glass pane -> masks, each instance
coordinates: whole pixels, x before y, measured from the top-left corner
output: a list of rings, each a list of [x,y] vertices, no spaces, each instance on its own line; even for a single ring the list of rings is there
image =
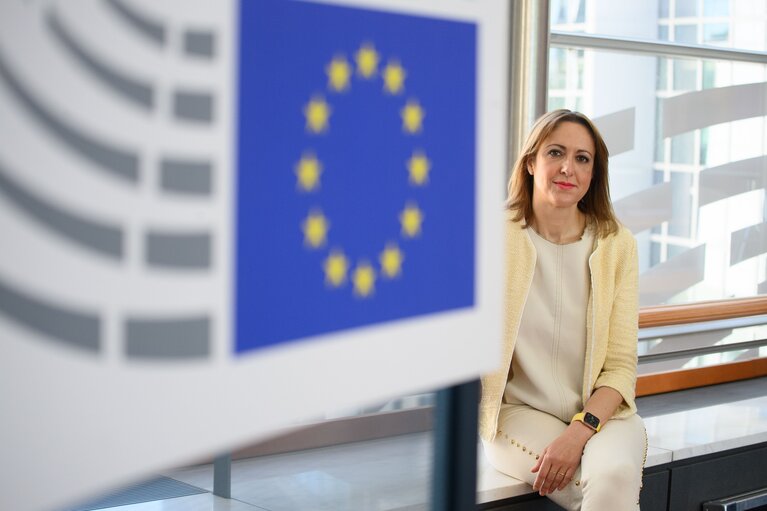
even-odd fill
[[[697,25],[676,25],[674,33],[674,41],[679,43],[694,44],[698,43],[698,29]]]
[[[659,90],[664,90],[668,89],[668,60],[665,58],[658,58],[658,68],[656,88]]]
[[[551,0],[550,9],[550,15],[552,23],[559,24],[565,23],[567,18],[566,13],[566,0]]]
[[[658,28],[658,39],[661,41],[668,41],[669,39],[669,26],[667,25],[660,25]]]
[[[717,29],[710,35],[712,44],[725,45],[736,49],[762,51],[767,51],[767,3],[763,0],[753,0],[734,2],[727,0],[667,0],[650,1],[634,0],[611,0],[607,2],[580,2],[578,6],[586,9],[582,17],[574,7],[571,14],[568,0],[553,0],[551,6],[551,30],[578,32],[585,32],[590,34],[664,41],[677,30],[676,41],[694,43],[703,40],[705,26],[730,23],[726,40],[721,29]],[[679,35],[679,26],[687,26]],[[561,16],[558,9],[562,9]]]
[[[709,128],[704,128],[700,130],[700,138],[699,161],[700,165],[706,165],[708,160],[707,155],[708,155],[709,135]]]
[[[674,89],[678,91],[693,90],[697,88],[697,70],[698,62],[687,59],[681,59],[679,60],[674,60],[673,67],[673,73],[674,81],[673,85]]]
[[[584,23],[585,19],[585,0],[551,0],[550,7],[550,18],[552,25],[568,25]]]
[[[582,98],[580,92],[583,88],[584,78],[584,50],[578,49],[551,48],[549,54],[549,78],[548,109],[565,108],[581,111],[582,106]]]
[[[690,164],[694,164],[694,132],[688,132],[683,134],[676,136],[671,139],[671,163]]]
[[[668,246],[668,258],[672,258],[676,256],[681,255],[688,250],[688,247],[682,245],[678,245],[671,243]],[[669,230],[671,233],[671,228]]]
[[[561,97],[548,97],[548,110],[554,110],[564,108],[566,108],[565,103],[565,98]]]
[[[549,89],[565,89],[567,81],[565,52],[568,50],[560,48],[551,48],[549,55]]]
[[[709,88],[715,87],[715,72],[716,70],[715,63],[710,61],[706,61],[703,63],[702,74],[702,85],[704,89]]]
[[[576,23],[584,23],[585,21],[585,0],[579,0],[577,10],[576,19]]]
[[[708,17],[727,16],[729,15],[730,9],[729,0],[704,0],[703,7],[703,14]]]
[[[638,351],[641,356],[651,351],[652,354],[670,353],[693,349],[710,347],[716,345],[724,348],[746,342],[765,339],[767,335],[767,325],[757,325],[744,327],[713,330],[700,332],[675,334],[657,338],[643,338],[641,329]],[[677,369],[710,366],[734,360],[745,360],[765,356],[767,350],[763,347],[749,350],[739,349],[704,355],[682,357],[659,362],[643,362],[640,357],[638,371],[640,375]]]
[[[767,65],[693,59],[673,59],[585,49],[582,87],[569,80],[573,63],[564,66],[568,88],[553,90],[549,106],[569,106],[581,100],[585,114],[594,117],[610,148],[610,183],[615,209],[621,221],[635,233],[643,267],[640,276],[640,304],[649,305],[741,297],[767,292],[767,240],[767,200],[764,193],[767,182],[767,120],[763,106]],[[662,69],[667,66],[672,76],[664,80]],[[603,116],[610,116],[607,126],[599,125]],[[577,55],[566,51],[565,58],[571,60]],[[662,86],[667,80],[673,84],[672,90]],[[720,112],[734,112],[729,120]]]
[[[651,266],[657,266],[661,261],[661,244],[658,242],[651,242],[650,261]]]
[[[716,43],[727,42],[729,38],[729,23],[716,23],[714,24],[708,24],[704,25],[703,34],[703,39],[704,43]]]
[[[689,17],[698,15],[698,0],[675,0],[675,17]]]
[[[659,0],[658,5],[658,14],[659,18],[668,18],[669,16],[669,4],[670,0]]]
[[[672,213],[668,225],[668,235],[681,238],[690,238],[691,223],[692,215],[692,175],[686,172],[672,172],[670,180],[672,197]],[[668,259],[681,254],[680,247],[676,246],[672,243],[668,243]]]

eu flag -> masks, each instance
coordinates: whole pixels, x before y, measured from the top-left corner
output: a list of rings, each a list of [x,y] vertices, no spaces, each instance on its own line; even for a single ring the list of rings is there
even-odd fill
[[[242,0],[240,10],[238,155],[236,184],[236,351],[240,353],[275,344],[354,328],[474,306],[475,294],[475,208],[476,26],[472,23],[299,1],[277,0]]]

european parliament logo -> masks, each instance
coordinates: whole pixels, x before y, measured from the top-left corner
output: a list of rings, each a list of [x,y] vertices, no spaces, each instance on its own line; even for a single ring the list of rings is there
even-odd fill
[[[297,1],[275,0],[242,1],[240,23],[238,154],[236,226],[236,352],[242,352],[279,343],[353,328],[474,306],[475,289],[475,204],[476,26],[469,23]]]

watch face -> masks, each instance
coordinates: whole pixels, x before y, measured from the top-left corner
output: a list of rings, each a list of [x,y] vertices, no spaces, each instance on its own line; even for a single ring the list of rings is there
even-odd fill
[[[590,413],[587,412],[584,417],[583,421],[590,426],[595,429],[599,426],[600,422],[600,420],[595,416]]]

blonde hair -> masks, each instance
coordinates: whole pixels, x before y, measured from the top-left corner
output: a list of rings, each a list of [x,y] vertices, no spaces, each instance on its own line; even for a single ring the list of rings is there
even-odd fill
[[[599,131],[589,118],[583,114],[565,109],[560,109],[546,113],[537,120],[528,136],[520,154],[513,168],[508,187],[508,197],[504,207],[514,211],[513,219],[518,222],[524,220],[527,227],[533,221],[533,194],[534,178],[526,171],[534,161],[541,145],[562,122],[572,122],[585,127],[591,135],[595,146],[591,184],[587,192],[577,205],[578,209],[586,215],[588,222],[594,226],[598,237],[603,238],[618,231],[620,225],[615,215],[610,198],[608,172],[608,149]]]

